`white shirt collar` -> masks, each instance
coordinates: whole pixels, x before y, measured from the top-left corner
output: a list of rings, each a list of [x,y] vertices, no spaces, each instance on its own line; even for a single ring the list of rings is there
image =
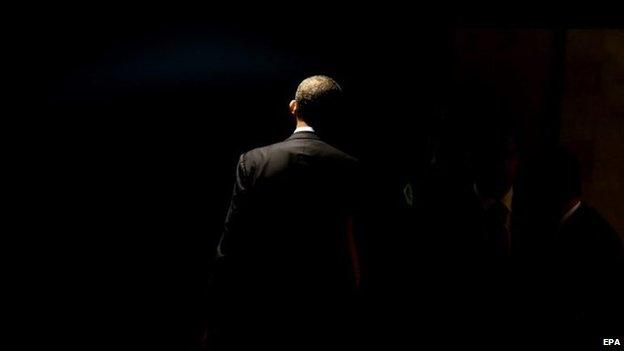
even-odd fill
[[[294,130],[293,135],[294,133],[303,132],[314,132],[314,129],[312,127],[308,126],[304,126],[302,127],[298,127]]]
[[[510,212],[512,211],[512,207],[513,191],[513,187],[510,187],[509,191],[507,192],[501,201],[503,204],[508,210]]]
[[[504,196],[500,201],[508,210],[510,212],[512,212],[513,189],[513,187],[510,187],[510,189],[508,190]],[[478,189],[477,182],[473,183],[473,189],[476,194],[481,200],[483,207],[486,208],[492,205],[492,203],[497,202],[497,200],[490,198],[486,198],[482,197]]]
[[[580,199],[576,204],[575,206],[574,206],[569,210],[565,213],[561,220],[561,223],[563,223],[566,221],[577,211],[581,204],[581,203]]]

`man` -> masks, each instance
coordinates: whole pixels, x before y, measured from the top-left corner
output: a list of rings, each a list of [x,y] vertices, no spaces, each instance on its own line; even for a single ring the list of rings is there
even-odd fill
[[[217,277],[225,294],[224,329],[226,347],[234,349],[250,342],[256,350],[260,345],[297,349],[299,344],[320,342],[334,332],[332,326],[344,320],[349,294],[359,285],[359,262],[353,234],[353,222],[357,160],[321,140],[316,130],[325,126],[334,118],[338,118],[343,104],[343,91],[336,81],[326,76],[312,76],[302,81],[289,107],[296,123],[294,133],[285,141],[252,150],[240,156],[236,172],[236,180],[223,235],[218,247],[218,268]]]
[[[560,288],[564,291],[561,295],[570,319],[576,321],[573,326],[582,332],[593,336],[608,335],[621,332],[624,328],[621,318],[622,311],[622,283],[624,256],[624,250],[620,237],[606,220],[600,215],[598,211],[584,201],[581,196],[581,168],[576,156],[568,151],[562,149],[557,152],[554,161],[554,176],[558,180],[553,187],[558,207],[559,228],[555,238],[554,256],[555,268],[561,275]]]
[[[582,198],[580,165],[576,157],[569,151],[559,148],[554,150],[542,152],[541,157],[533,162],[524,175],[524,188],[517,193],[527,195],[516,208],[523,211],[521,236],[522,244],[516,279],[517,301],[522,308],[516,309],[518,333],[525,336],[525,346],[539,344],[551,348],[576,350],[597,349],[604,338],[620,334],[624,327],[622,323],[622,268],[623,250],[620,238],[604,218]]]
[[[483,212],[483,222],[487,254],[493,254],[496,258],[505,260],[509,258],[511,251],[511,233],[512,203],[514,190],[513,186],[516,180],[518,164],[517,147],[514,136],[503,133],[502,135],[495,137],[493,141],[484,143],[475,155],[474,160],[475,175],[474,190],[480,201]]]

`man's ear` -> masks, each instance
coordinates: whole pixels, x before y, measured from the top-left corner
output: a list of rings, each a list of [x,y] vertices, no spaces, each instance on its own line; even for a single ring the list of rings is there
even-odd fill
[[[296,100],[291,100],[289,104],[289,108],[290,112],[293,116],[296,116],[296,113],[298,109],[298,104]]]

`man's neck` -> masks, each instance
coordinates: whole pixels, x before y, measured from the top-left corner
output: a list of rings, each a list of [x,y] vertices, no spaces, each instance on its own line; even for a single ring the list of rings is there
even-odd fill
[[[304,132],[310,132],[314,133],[315,132],[314,128],[313,128],[306,123],[302,121],[297,120],[297,124],[295,129],[293,133]]]
[[[310,128],[312,127],[305,122],[305,121],[298,119],[297,118],[296,124],[296,128],[308,127]]]

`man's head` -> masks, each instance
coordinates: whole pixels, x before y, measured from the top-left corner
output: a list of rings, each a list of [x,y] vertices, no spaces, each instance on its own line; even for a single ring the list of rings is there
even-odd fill
[[[339,113],[343,100],[343,96],[342,89],[336,81],[329,77],[321,75],[317,75],[304,79],[299,85],[295,95],[295,99],[290,102],[290,111],[297,119],[303,121],[311,126],[316,127],[322,120]]]
[[[518,160],[518,153],[516,139],[514,135],[510,133],[502,133],[493,135],[488,138],[483,138],[477,147],[474,157],[475,176],[477,184],[481,193],[485,196],[501,200],[514,184],[517,176]]]
[[[552,161],[552,170],[550,170],[552,179],[552,189],[555,193],[556,199],[564,212],[569,204],[581,198],[581,168],[579,160],[573,152],[564,148],[560,148],[556,151]]]

